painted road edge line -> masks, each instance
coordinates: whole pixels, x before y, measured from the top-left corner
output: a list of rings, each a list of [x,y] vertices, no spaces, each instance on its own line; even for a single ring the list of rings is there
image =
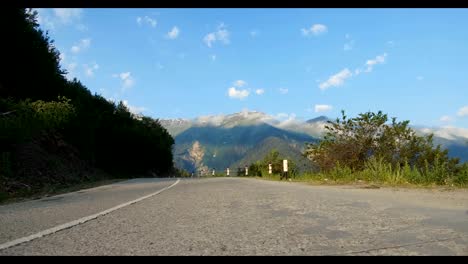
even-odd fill
[[[177,181],[171,185],[164,188],[156,192],[134,200],[129,202],[124,203],[101,212],[88,216],[54,227],[37,233],[32,235],[14,240],[6,243],[0,244],[0,251],[23,243],[28,242],[41,237],[52,234],[57,232],[89,221],[97,218],[124,207],[138,202],[151,197],[160,193],[174,186],[179,183],[180,179],[177,179]]]

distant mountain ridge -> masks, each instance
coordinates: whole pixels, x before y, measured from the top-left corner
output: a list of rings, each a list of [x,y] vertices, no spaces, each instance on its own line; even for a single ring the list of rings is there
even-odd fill
[[[213,168],[220,170],[224,170],[240,160],[259,143],[263,141],[267,138],[273,138],[285,144],[287,151],[293,151],[300,154],[304,147],[306,142],[314,142],[316,139],[306,134],[292,131],[288,131],[277,128],[265,123],[251,125],[242,125],[230,127],[214,126],[195,126],[188,129],[179,134],[175,138],[174,156],[176,165],[190,171],[198,170],[202,170],[206,171]],[[265,147],[272,149],[276,147],[275,145]],[[257,157],[260,159],[264,157]]]
[[[275,149],[279,150],[282,156],[289,156],[299,164],[302,170],[309,170],[311,166],[301,155],[307,142],[317,142],[322,136],[327,121],[333,120],[326,116],[321,116],[304,121],[293,118],[282,119],[257,111],[242,111],[242,112],[226,115],[201,116],[193,119],[160,119],[159,121],[175,139],[174,158],[176,165],[189,171],[210,171],[214,168],[219,171],[234,166],[243,166],[262,159],[271,150]],[[449,155],[460,157],[461,161],[468,161],[468,129],[436,128],[413,127],[419,134],[434,133],[434,143],[439,144],[449,149]]]
[[[325,116],[321,116],[311,119],[310,119],[305,122],[310,124],[311,123],[322,122],[326,122],[330,120],[331,120],[331,119]]]

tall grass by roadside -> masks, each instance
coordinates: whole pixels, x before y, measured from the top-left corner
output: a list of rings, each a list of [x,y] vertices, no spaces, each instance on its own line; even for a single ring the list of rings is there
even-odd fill
[[[432,164],[426,163],[422,169],[413,168],[406,162],[402,165],[398,164],[394,165],[384,162],[382,159],[372,158],[366,162],[363,170],[355,171],[348,167],[338,164],[332,169],[327,172],[313,172],[300,174],[290,178],[294,181],[309,182],[332,184],[346,184],[358,182],[373,183],[382,185],[399,186],[407,185],[428,186],[438,185],[468,187],[468,163],[461,165],[456,173],[451,173],[446,164],[437,160]],[[280,180],[280,176],[277,174],[270,175],[264,171],[261,178],[268,180]]]

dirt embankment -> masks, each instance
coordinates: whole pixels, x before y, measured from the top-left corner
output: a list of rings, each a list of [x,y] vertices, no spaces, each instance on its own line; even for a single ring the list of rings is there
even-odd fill
[[[10,172],[0,178],[0,194],[5,197],[12,197],[28,195],[40,192],[55,186],[59,186],[64,187],[90,180],[95,171],[91,165],[80,158],[78,150],[71,145],[64,141],[61,135],[57,133],[45,133],[26,143],[18,144],[12,147],[11,151],[7,152],[8,157],[3,159],[1,165],[5,171]]]

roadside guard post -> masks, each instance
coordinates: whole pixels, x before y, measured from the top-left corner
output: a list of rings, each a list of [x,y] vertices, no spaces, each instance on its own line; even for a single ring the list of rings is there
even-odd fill
[[[283,160],[283,176],[280,178],[286,178],[287,180],[288,176],[288,162],[287,160]]]
[[[246,165],[245,170],[245,176],[248,176],[248,168]]]
[[[271,176],[272,172],[272,165],[273,164],[269,163],[268,168],[269,173]]]
[[[213,169],[212,172],[212,176],[216,175],[215,174],[215,169]]]
[[[230,172],[229,168],[228,167],[226,171],[227,175],[228,177]]]

